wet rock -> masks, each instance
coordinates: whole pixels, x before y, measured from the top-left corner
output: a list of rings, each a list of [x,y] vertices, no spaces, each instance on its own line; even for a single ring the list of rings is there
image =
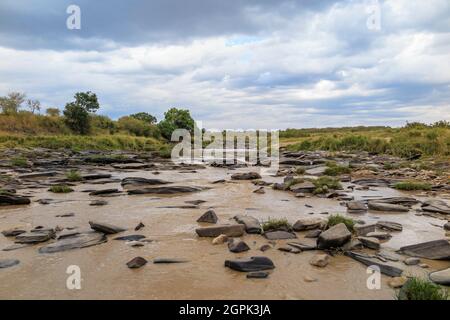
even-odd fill
[[[13,244],[11,245],[6,247],[1,250],[6,252],[8,251],[12,251],[24,248],[33,245],[31,244]]]
[[[347,211],[350,213],[364,213],[367,211],[367,207],[365,203],[362,201],[351,201],[347,203]]]
[[[302,218],[297,220],[295,224],[293,226],[293,230],[296,231],[303,231],[321,228],[324,224],[324,220],[320,218]]]
[[[376,230],[376,224],[362,224],[358,223],[354,225],[354,228],[356,235],[361,236],[365,236],[369,233],[375,232]]]
[[[230,252],[237,253],[244,252],[250,250],[250,248],[244,241],[236,239],[232,239],[234,240],[228,242],[228,248]]]
[[[370,237],[375,238],[381,240],[387,240],[391,238],[392,236],[392,235],[386,232],[370,232],[365,235],[368,237]]]
[[[295,197],[300,198],[305,198],[306,196],[306,194],[302,192],[298,192],[300,193],[296,193],[295,196]]]
[[[48,245],[40,248],[38,252],[43,254],[60,252],[69,250],[85,248],[107,242],[107,238],[104,234],[96,232],[89,232],[87,233],[79,234],[72,237],[64,238]]]
[[[272,187],[275,190],[280,190],[282,191],[287,190],[288,186],[286,184],[282,183],[274,183]]]
[[[306,233],[304,237],[307,238],[315,238],[319,237],[319,236],[322,232],[322,230],[318,229],[314,230],[312,230]]]
[[[317,246],[316,241],[304,241],[302,242],[298,241],[296,242],[289,242],[287,243],[288,245],[293,247],[302,251],[306,251],[315,250],[317,249]]]
[[[147,238],[143,235],[128,235],[126,236],[118,237],[114,238],[114,240],[125,241],[138,241],[142,239]]]
[[[326,166],[319,166],[317,167],[311,168],[306,170],[305,173],[309,175],[323,175],[325,171],[328,167]]]
[[[424,211],[437,213],[444,214],[450,214],[450,206],[445,202],[441,200],[427,200],[429,201],[425,201],[422,205],[422,210]]]
[[[395,289],[400,288],[406,283],[408,279],[405,277],[393,277],[388,281],[388,285],[392,288]]]
[[[68,213],[64,214],[54,216],[56,217],[61,218],[71,217],[73,217],[76,215],[73,213]]]
[[[443,230],[450,231],[450,222],[446,222],[448,223],[444,224],[443,228],[445,229]]]
[[[129,268],[133,269],[142,267],[142,266],[146,265],[148,261],[145,259],[141,257],[135,257],[126,264],[128,267]]]
[[[372,200],[378,203],[383,203],[392,204],[401,205],[405,206],[410,207],[420,202],[414,198],[410,197],[385,197],[387,198],[383,198],[374,200]]]
[[[313,256],[309,262],[311,265],[319,267],[323,267],[322,268],[327,266],[329,262],[329,256],[326,254],[315,254],[317,255]]]
[[[438,284],[443,285],[449,286],[450,284],[450,268],[449,268],[442,270],[433,272],[429,274],[429,276],[430,280]]]
[[[264,271],[259,271],[255,272],[249,272],[246,276],[247,278],[252,279],[263,279],[268,277],[269,275],[269,273]]]
[[[131,247],[141,247],[145,245],[145,243],[140,241],[127,241],[126,244],[127,245]]]
[[[12,267],[19,264],[20,262],[19,260],[13,259],[0,259],[0,269]]]
[[[153,260],[154,265],[155,264],[169,264],[186,263],[190,261],[182,259],[166,258],[157,258]]]
[[[264,252],[272,248],[272,246],[268,244],[266,244],[262,245],[259,249],[260,251]]]
[[[378,179],[365,178],[361,179],[357,179],[352,181],[352,183],[368,187],[387,187],[391,184],[391,180],[385,179]]]
[[[378,228],[389,231],[402,231],[403,229],[402,225],[399,223],[387,221],[378,221],[376,225]]]
[[[363,247],[363,246],[362,242],[357,239],[351,239],[350,241],[345,244],[342,248],[343,251],[350,251],[358,249],[362,249]]]
[[[231,176],[231,179],[234,180],[248,180],[261,179],[261,175],[255,172],[249,172],[247,173],[236,173]]]
[[[110,224],[97,222],[91,221],[89,221],[89,223],[92,229],[106,234],[114,234],[122,232],[126,230],[126,229],[116,226]]]
[[[218,236],[223,234],[229,237],[239,237],[243,235],[244,234],[245,226],[241,224],[236,224],[232,225],[225,225],[208,227],[198,228],[196,230],[197,235],[201,237],[218,237]]]
[[[223,234],[220,235],[213,239],[212,243],[213,245],[217,245],[222,244],[228,241],[228,236],[227,236]]]
[[[90,202],[90,206],[104,206],[108,204],[108,202],[104,200],[94,200]]]
[[[380,248],[380,243],[378,239],[377,238],[365,237],[358,237],[358,239],[363,245],[365,247],[370,248],[368,249],[379,250]]]
[[[51,239],[52,235],[51,233],[47,232],[26,232],[28,233],[23,233],[17,236],[16,235],[15,242],[18,243],[27,244],[32,243],[36,243],[45,242]]]
[[[261,187],[253,191],[253,193],[260,194],[265,194],[265,190],[264,187]]]
[[[403,261],[405,265],[411,266],[416,265],[417,265],[422,261],[418,258],[414,257],[409,257],[411,258],[408,258]]]
[[[199,219],[198,217],[197,222],[202,223],[210,223],[215,224],[216,222],[217,224],[218,218],[214,210],[207,210]]]
[[[0,206],[19,205],[26,205],[31,203],[30,199],[26,197],[16,195],[7,193],[0,193]]]
[[[201,204],[207,202],[204,200],[188,200],[190,201],[185,201],[185,203],[191,204],[197,206]]]
[[[107,195],[112,194],[119,193],[119,190],[117,189],[112,188],[110,189],[96,190],[89,193],[90,196],[92,196]]]
[[[21,229],[8,229],[10,230],[5,230],[1,232],[5,237],[14,237],[21,234],[26,233],[26,231]]]
[[[430,241],[413,245],[405,246],[400,248],[399,252],[410,256],[417,257],[434,260],[450,260],[450,243],[446,240],[433,240],[435,241]]]
[[[128,178],[124,178],[121,182],[121,186],[126,188],[131,187],[136,187],[154,185],[162,185],[172,183],[170,182],[158,179],[149,179],[137,177],[126,177]]]
[[[165,187],[156,187],[137,189],[129,190],[128,193],[129,195],[148,194],[167,194],[186,193],[190,193],[202,191],[203,189],[199,187],[183,186],[169,186]]]
[[[321,249],[337,248],[342,246],[351,239],[351,233],[343,223],[341,223],[336,225],[321,233],[317,241],[318,248]]]
[[[135,227],[135,229],[133,230],[138,231],[146,226],[141,222]]]
[[[240,224],[243,224],[245,227],[245,231],[250,234],[258,234],[262,233],[262,228],[260,223],[259,220],[251,216],[243,215],[237,215],[233,218]]]
[[[300,193],[312,193],[315,189],[316,188],[314,184],[312,182],[308,181],[303,181],[305,182],[295,184],[289,187],[289,190],[297,194]]]
[[[49,171],[47,172],[38,172],[23,174],[19,175],[19,179],[28,179],[39,178],[52,177],[57,175],[58,173],[55,171]]]
[[[58,234],[57,239],[58,240],[60,240],[66,238],[75,236],[80,234],[81,233],[75,230],[63,230],[62,232]]]
[[[269,240],[275,240],[290,239],[294,239],[298,237],[293,233],[285,231],[270,231],[264,233],[264,237]]]
[[[373,201],[368,201],[368,206],[370,210],[380,211],[397,212],[408,212],[409,208],[402,205],[392,204],[379,202]]]
[[[82,176],[83,181],[84,180],[88,180],[90,181],[92,180],[107,179],[111,178],[111,174],[91,174]]]
[[[233,260],[225,260],[225,266],[233,270],[244,272],[251,272],[268,270],[276,268],[275,266],[269,258],[261,256],[256,257],[244,258]]]
[[[394,266],[390,265],[386,263],[381,263],[376,260],[373,258],[371,258],[366,255],[351,251],[346,251],[345,254],[346,255],[354,259],[355,260],[360,262],[367,266],[372,266],[374,265],[379,267],[381,273],[392,277],[398,277],[402,275],[403,271],[403,270]]]

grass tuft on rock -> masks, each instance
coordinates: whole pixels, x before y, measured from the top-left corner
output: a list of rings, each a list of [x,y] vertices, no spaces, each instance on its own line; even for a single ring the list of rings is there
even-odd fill
[[[56,185],[49,188],[49,191],[55,193],[69,193],[74,191],[73,189],[65,185]]]
[[[343,174],[348,174],[352,171],[351,170],[348,166],[344,166],[338,165],[334,163],[330,163],[329,165],[328,163],[328,168],[325,169],[324,174],[328,176],[337,176]]]
[[[79,172],[76,170],[70,170],[70,171],[66,173],[66,176],[67,180],[73,182],[82,181],[83,179]]]
[[[337,190],[342,189],[342,185],[340,183],[338,179],[328,176],[322,176],[317,179],[312,181],[316,188],[314,191],[314,194],[318,194],[327,193],[330,189],[333,190]]]
[[[408,280],[405,284],[399,291],[396,296],[398,300],[448,300],[448,290],[438,285],[433,283],[428,280],[414,277]]]
[[[328,228],[336,225],[342,223],[344,223],[349,231],[353,232],[354,230],[355,221],[353,219],[337,214],[335,215],[330,215],[332,216],[328,217],[327,224]]]
[[[394,185],[394,188],[400,190],[410,191],[415,190],[421,190],[428,191],[432,189],[432,185],[428,183],[424,182],[414,181],[402,181],[404,182],[399,182]]]
[[[292,225],[290,224],[286,218],[281,218],[277,219],[268,217],[270,218],[266,221],[262,223],[262,228],[264,232],[280,230],[288,231],[292,229]]]

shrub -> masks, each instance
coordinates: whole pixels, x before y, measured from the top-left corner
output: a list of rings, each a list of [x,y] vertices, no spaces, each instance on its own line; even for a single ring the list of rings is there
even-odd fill
[[[289,231],[292,229],[292,225],[290,224],[286,218],[282,218],[278,219],[268,217],[270,218],[262,224],[262,228],[264,232],[272,231],[277,230],[282,230]]]
[[[399,291],[397,294],[397,299],[400,300],[448,300],[448,291],[444,288],[427,280],[413,277],[415,278],[409,279]]]
[[[74,182],[83,180],[82,176],[81,176],[77,170],[70,170],[70,171],[66,173],[66,178],[70,181]]]
[[[326,176],[322,176],[315,180],[311,180],[313,184],[314,184],[316,188],[314,191],[315,194],[327,193],[330,189],[335,190],[342,189],[342,185],[340,184],[339,180],[332,177]]]
[[[327,226],[330,227],[342,223],[344,223],[349,231],[353,232],[354,228],[355,222],[353,219],[337,214],[335,215],[330,215],[332,216],[328,217]]]
[[[343,174],[348,174],[352,171],[351,170],[348,166],[343,166],[335,164],[333,165],[329,165],[328,168],[325,169],[324,174],[330,176],[335,176]]]
[[[399,182],[394,185],[394,188],[400,190],[404,190],[408,191],[415,190],[423,190],[427,191],[432,189],[432,185],[428,183],[423,182],[411,181],[405,181],[403,182]]]
[[[73,189],[67,186],[63,185],[56,185],[51,187],[50,187],[48,191],[55,193],[69,193],[74,191]]]

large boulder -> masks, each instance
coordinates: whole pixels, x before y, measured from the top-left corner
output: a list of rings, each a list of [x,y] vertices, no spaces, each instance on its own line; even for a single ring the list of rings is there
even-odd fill
[[[433,240],[435,241],[430,241],[422,243],[401,247],[398,252],[415,257],[419,257],[427,259],[438,260],[450,260],[450,243],[446,240]]]
[[[255,172],[249,172],[247,173],[236,173],[231,176],[231,179],[234,180],[250,180],[261,179],[261,175]]]
[[[303,231],[321,228],[324,223],[324,220],[320,218],[302,218],[297,220],[295,224],[293,225],[293,229],[296,231]]]
[[[232,260],[225,260],[225,266],[229,268],[237,271],[246,272],[250,272],[266,270],[274,269],[276,267],[273,263],[269,258],[261,256],[246,258]]]
[[[336,248],[340,247],[350,240],[351,234],[344,223],[341,223],[336,225],[321,233],[317,241],[317,245],[319,249],[323,249]]]
[[[235,224],[231,225],[224,225],[208,227],[197,228],[196,231],[197,235],[201,237],[217,237],[222,234],[227,236],[230,237],[239,237],[243,235],[244,234],[245,226],[241,224]]]
[[[247,233],[254,234],[259,234],[262,232],[262,228],[260,223],[259,220],[251,216],[243,215],[236,215],[234,218],[237,222],[244,225],[245,226],[245,230]]]

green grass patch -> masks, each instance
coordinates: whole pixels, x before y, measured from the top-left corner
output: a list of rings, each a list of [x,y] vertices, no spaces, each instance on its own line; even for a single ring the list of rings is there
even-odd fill
[[[410,191],[417,190],[422,190],[427,191],[432,189],[432,185],[428,183],[424,182],[414,181],[406,181],[402,182],[399,182],[394,185],[394,188],[400,190]]]
[[[328,217],[327,224],[328,227],[331,227],[341,223],[344,223],[349,231],[353,232],[354,230],[354,226],[356,222],[352,219],[338,214],[334,215],[330,215],[332,216]]]
[[[74,191],[73,189],[65,185],[57,185],[50,187],[48,191],[55,193],[69,193]]]
[[[83,179],[80,173],[76,170],[70,170],[70,171],[66,173],[66,177],[68,181],[74,182],[78,181],[82,181]]]
[[[399,291],[396,296],[398,300],[448,300],[448,291],[444,288],[425,279],[415,278],[410,278],[405,284]]]
[[[328,176],[337,176],[343,174],[348,174],[352,171],[351,170],[348,166],[334,165],[332,166],[327,166],[329,167],[325,169],[324,174]]]
[[[337,190],[342,189],[342,186],[338,179],[328,176],[322,176],[315,180],[311,180],[311,182],[315,185],[316,189],[314,190],[314,194],[319,194],[326,193],[330,190]]]
[[[265,232],[279,230],[284,230],[288,231],[292,229],[292,225],[290,224],[286,218],[277,218],[279,219],[273,218],[269,218],[267,221],[263,222],[262,227],[263,231]]]
[[[23,157],[15,157],[11,159],[11,165],[15,167],[27,167],[28,165],[27,159]]]

